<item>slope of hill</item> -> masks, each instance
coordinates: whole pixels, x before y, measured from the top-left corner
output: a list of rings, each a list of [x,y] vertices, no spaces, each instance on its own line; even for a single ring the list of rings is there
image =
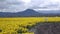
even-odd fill
[[[0,17],[39,17],[46,16],[44,17],[49,16],[60,16],[60,13],[44,13],[41,11],[40,13],[35,11],[31,9],[27,9],[27,10],[20,12],[14,13],[4,12],[0,12]]]
[[[31,16],[37,16],[41,14],[33,10],[29,9],[26,10],[21,12],[14,13],[4,12],[0,12],[0,17],[25,17],[28,16],[26,17]]]

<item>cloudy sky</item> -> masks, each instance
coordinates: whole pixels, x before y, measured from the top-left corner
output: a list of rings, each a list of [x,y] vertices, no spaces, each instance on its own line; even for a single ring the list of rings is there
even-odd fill
[[[27,9],[32,9],[37,11],[40,10],[60,10],[60,0],[0,0],[0,12],[19,12],[23,11]]]

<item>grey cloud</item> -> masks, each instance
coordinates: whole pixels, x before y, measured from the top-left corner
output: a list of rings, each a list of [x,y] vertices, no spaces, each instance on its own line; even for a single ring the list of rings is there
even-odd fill
[[[2,0],[0,0],[0,12],[15,12],[22,11],[26,9],[26,5],[25,7],[24,2],[15,0],[3,0],[3,3]]]
[[[35,8],[44,9],[44,8],[60,8],[60,1],[58,0],[53,1],[53,0],[37,0],[35,1],[33,0],[32,5],[33,5],[33,8],[37,9]],[[35,7],[34,7],[35,6]]]
[[[20,12],[29,8],[30,9],[41,9],[50,8],[54,8],[52,9],[56,8],[60,8],[60,4],[59,0],[58,1],[58,2],[50,0],[30,0],[32,1],[28,4],[29,3],[25,3],[21,0],[0,0],[0,12],[19,12],[20,10]]]

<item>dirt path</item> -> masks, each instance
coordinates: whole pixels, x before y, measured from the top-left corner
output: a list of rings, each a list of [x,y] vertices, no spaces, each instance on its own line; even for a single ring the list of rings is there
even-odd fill
[[[31,31],[32,31],[36,34],[60,34],[60,23],[41,23],[39,24],[30,30]]]

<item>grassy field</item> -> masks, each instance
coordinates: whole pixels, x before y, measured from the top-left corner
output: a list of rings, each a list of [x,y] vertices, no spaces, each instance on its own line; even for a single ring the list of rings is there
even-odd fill
[[[29,32],[29,29],[31,28],[38,23],[41,22],[56,22],[60,21],[60,17],[18,17],[14,18],[0,18],[0,34],[16,34],[20,33],[27,34],[35,34],[33,32]],[[30,27],[30,28],[29,28],[29,27]]]

